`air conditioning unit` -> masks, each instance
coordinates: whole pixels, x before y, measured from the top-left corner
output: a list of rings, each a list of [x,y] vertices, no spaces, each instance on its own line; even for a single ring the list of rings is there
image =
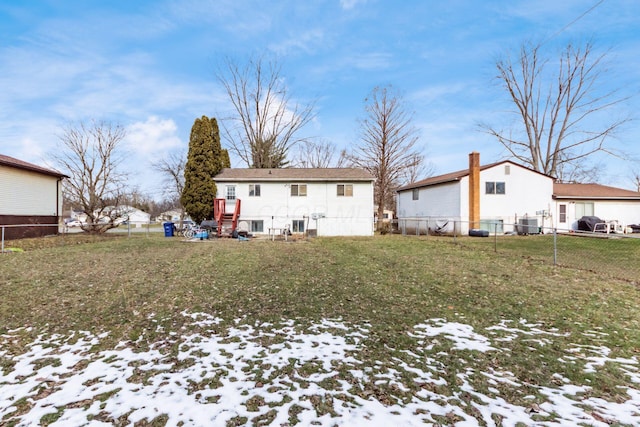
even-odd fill
[[[537,218],[520,218],[517,225],[517,234],[520,235],[539,234],[540,230],[538,226],[538,222]]]

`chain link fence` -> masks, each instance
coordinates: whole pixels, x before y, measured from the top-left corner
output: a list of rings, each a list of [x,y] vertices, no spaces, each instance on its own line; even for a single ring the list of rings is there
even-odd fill
[[[70,227],[58,223],[50,224],[42,224],[32,223],[30,224],[0,224],[0,254],[13,252],[15,248],[11,247],[11,242],[15,240],[39,238],[43,238],[47,236],[57,236],[63,238],[60,243],[64,245],[64,239],[65,235],[80,234],[90,235],[84,232],[80,227]],[[117,233],[122,235],[124,234],[130,237],[133,235],[144,235],[148,236],[151,233],[159,233],[163,231],[161,225],[149,223],[139,226],[133,226],[130,224],[125,224],[107,231],[109,235]]]
[[[395,225],[395,232],[428,240],[435,239],[446,241],[474,250],[490,251],[504,256],[525,257],[548,264],[597,272],[609,277],[640,283],[640,233],[600,232],[587,232],[539,226],[531,218],[522,220],[517,224],[507,224],[500,221],[482,221],[481,228],[477,229],[470,227],[470,223],[466,221],[435,218],[400,219]]]

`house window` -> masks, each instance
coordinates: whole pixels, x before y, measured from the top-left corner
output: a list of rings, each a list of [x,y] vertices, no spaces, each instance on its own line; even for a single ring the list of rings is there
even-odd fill
[[[261,191],[260,184],[250,184],[249,187],[249,196],[252,197],[260,197],[261,193]]]
[[[305,184],[292,184],[291,187],[291,196],[298,196],[302,197],[307,195],[307,185]]]
[[[263,224],[263,220],[255,220],[251,221],[251,232],[258,233],[262,233],[264,230]]]
[[[353,197],[353,185],[351,184],[338,184],[337,187],[337,196]]]
[[[560,204],[559,207],[559,223],[566,223],[567,221],[567,208],[566,204]]]
[[[506,187],[505,182],[491,182],[487,181],[485,184],[485,190],[486,194],[505,194],[506,192]]]
[[[230,185],[226,186],[226,200],[236,200],[236,189],[235,185]]]
[[[293,220],[292,223],[292,232],[304,232],[304,220]]]
[[[413,189],[412,192],[412,200],[419,200],[419,189]]]
[[[575,205],[575,215],[576,219],[580,219],[583,216],[594,216],[594,204],[591,202],[576,202]]]

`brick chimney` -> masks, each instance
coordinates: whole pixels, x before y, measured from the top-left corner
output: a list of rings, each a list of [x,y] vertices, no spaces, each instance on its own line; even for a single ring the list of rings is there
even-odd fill
[[[469,227],[470,229],[479,228],[480,224],[480,154],[474,151],[469,154]]]

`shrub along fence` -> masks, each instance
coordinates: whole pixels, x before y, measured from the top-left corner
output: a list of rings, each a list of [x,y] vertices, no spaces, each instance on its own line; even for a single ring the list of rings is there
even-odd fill
[[[541,227],[530,225],[526,222],[517,224],[483,223],[483,232],[462,234],[461,230],[469,230],[469,222],[454,220],[450,221],[420,218],[398,221],[397,232],[407,236],[419,236],[423,239],[438,239],[476,250],[490,251],[507,256],[517,256],[554,265],[593,271],[615,278],[640,283],[640,233],[587,232],[548,227]]]

